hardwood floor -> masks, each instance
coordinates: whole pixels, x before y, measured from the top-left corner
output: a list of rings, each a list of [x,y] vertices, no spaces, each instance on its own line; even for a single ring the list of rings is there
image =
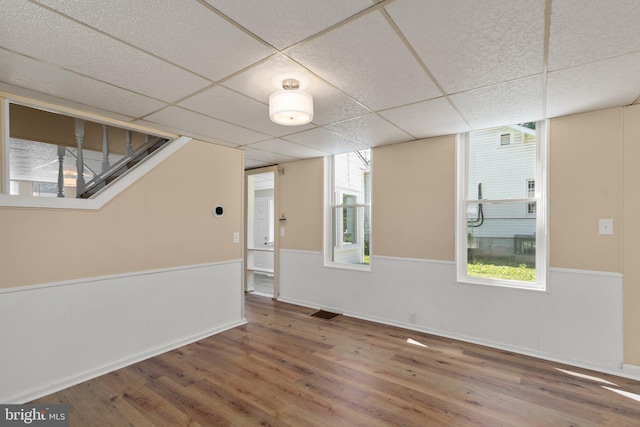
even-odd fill
[[[604,386],[640,395],[640,382],[438,337],[341,316],[329,321],[310,316],[315,310],[273,301],[266,297],[247,295],[246,301],[247,324],[45,397],[33,403],[66,403],[70,405],[71,426],[267,426],[464,426],[471,425],[494,426],[640,426],[640,402],[608,390]],[[575,374],[593,376],[586,379]]]
[[[273,276],[269,276],[265,274],[255,273],[254,274],[253,284],[255,292],[269,296],[273,296],[274,292],[274,283]]]

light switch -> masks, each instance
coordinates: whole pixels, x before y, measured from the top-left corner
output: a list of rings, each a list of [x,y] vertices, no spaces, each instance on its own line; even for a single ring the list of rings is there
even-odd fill
[[[285,227],[281,227],[280,230],[280,236],[283,237],[285,236]]]
[[[239,244],[239,232],[234,232],[233,235],[233,243],[237,244],[238,242]]]
[[[602,235],[612,235],[613,233],[613,219],[599,219],[599,234]]]

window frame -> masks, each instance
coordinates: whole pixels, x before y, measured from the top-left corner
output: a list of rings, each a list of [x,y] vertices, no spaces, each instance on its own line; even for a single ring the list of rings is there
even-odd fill
[[[484,285],[539,291],[547,291],[548,251],[548,211],[547,194],[548,152],[548,139],[549,128],[547,119],[536,122],[536,143],[535,188],[535,198],[483,200],[483,204],[523,202],[528,203],[535,201],[536,205],[536,282],[528,282],[471,276],[467,275],[467,264],[468,260],[467,207],[478,200],[468,199],[468,154],[469,132],[456,134],[456,279],[458,283]]]
[[[324,212],[324,266],[328,267],[351,270],[370,272],[372,263],[371,258],[373,244],[371,234],[369,237],[369,264],[352,264],[333,261],[333,251],[335,244],[342,248],[344,244],[342,237],[342,232],[333,228],[334,218],[337,214],[335,213],[345,208],[355,208],[357,209],[365,207],[369,208],[369,222],[372,222],[371,202],[366,203],[357,196],[357,204],[348,204],[336,203],[336,197],[341,201],[344,194],[353,194],[345,190],[335,189],[335,184],[334,163],[335,155],[325,156],[324,179],[324,203],[325,207]],[[371,175],[373,167],[373,154],[370,150],[369,172]],[[365,237],[363,233],[361,242],[353,244],[357,246],[362,246],[363,250],[365,245]],[[342,224],[342,214],[339,222]],[[356,216],[356,221],[359,222]]]

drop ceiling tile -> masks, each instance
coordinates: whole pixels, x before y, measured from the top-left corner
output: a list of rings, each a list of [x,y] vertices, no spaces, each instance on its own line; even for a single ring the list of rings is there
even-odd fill
[[[15,95],[33,99],[52,104],[62,107],[66,107],[89,113],[94,113],[103,116],[118,120],[127,121],[131,121],[135,118],[132,117],[97,108],[47,94],[9,84],[0,81],[0,91],[5,92],[11,95]],[[12,99],[10,95],[8,99]]]
[[[283,49],[347,18],[371,6],[372,2],[368,0],[325,0],[321,1],[313,0],[284,0],[272,1],[256,0],[239,2],[235,0],[205,0],[220,11],[264,40],[279,49]]]
[[[172,102],[206,86],[208,81],[182,69],[67,18],[29,2],[17,0],[4,0],[0,17],[0,42],[4,46],[11,46],[12,51],[42,60],[92,78],[162,100]]]
[[[436,99],[401,107],[381,112],[380,114],[388,120],[414,137],[419,139],[449,134],[453,134],[470,130],[469,126],[465,122],[463,118],[458,114],[445,98]]]
[[[263,134],[228,123],[197,113],[177,107],[169,107],[146,117],[147,121],[164,125],[181,130],[180,134],[190,136],[197,134],[205,137],[223,141],[229,143],[241,145],[248,144],[259,141],[269,139],[268,135]]]
[[[290,156],[286,156],[255,149],[244,147],[240,147],[245,153],[245,158],[248,159],[255,160],[272,164],[293,161],[297,159]]]
[[[160,131],[171,133],[182,136],[185,135],[184,129],[180,129],[162,124],[140,119],[132,121],[138,125],[143,126]],[[212,138],[206,139],[202,136],[192,132],[188,136],[194,139],[198,139],[209,142],[213,142],[207,140]],[[230,146],[237,147],[237,144],[226,143]]]
[[[549,58],[548,62],[549,70],[555,70],[610,58],[640,50],[640,2],[636,0],[615,0],[586,2],[581,0],[552,1],[552,9],[549,45]]]
[[[316,128],[311,130],[287,136],[284,139],[307,146],[317,150],[323,151],[328,153],[337,154],[371,148],[368,146],[346,138],[323,128]]]
[[[632,104],[640,94],[640,52],[599,62],[549,73],[547,81],[547,117],[553,117],[615,107]]]
[[[131,117],[137,117],[145,115],[164,107],[165,103],[116,87],[106,84],[42,62],[0,49],[0,81],[16,86],[80,104],[85,104],[80,108],[87,110],[86,104],[91,104],[91,107],[108,112],[112,118],[116,114]]]
[[[450,97],[451,100],[461,113],[469,122],[474,129],[481,129],[501,125],[514,124],[542,119],[544,115],[543,108],[542,80],[540,76],[535,76],[461,93]]]
[[[309,90],[314,99],[314,116],[313,123],[322,126],[331,123],[341,121],[366,114],[370,112],[370,110],[334,87],[323,83]]]
[[[320,80],[315,77],[301,66],[285,56],[281,54],[277,54],[260,63],[253,66],[224,81],[222,85],[266,104],[271,93],[282,89],[282,80],[286,78],[294,78],[300,81],[301,89],[306,91],[315,86]]]
[[[314,99],[314,124],[321,125],[350,118],[367,113],[369,110],[332,86],[324,82],[310,73],[290,59],[281,55],[277,55],[260,64],[245,71],[224,82],[223,85],[259,101],[267,104],[270,95],[274,92],[282,89],[281,83],[284,78],[295,78],[300,81],[301,89],[309,93]]]
[[[173,127],[144,120],[136,120],[135,123],[144,126],[162,131],[173,133],[177,135],[183,136],[187,136],[184,129],[180,129]],[[221,141],[211,137],[202,135],[195,132],[189,132],[188,136],[195,140],[197,140],[214,144],[232,148],[236,148],[240,145],[224,141]]]
[[[545,0],[488,0],[480,3],[462,0],[431,2],[421,0],[399,0],[384,7],[421,58],[448,94],[540,73],[543,65],[544,19]]]
[[[220,86],[216,86],[181,102],[177,105],[225,121],[273,136],[281,136],[305,129],[314,128],[313,124],[291,127],[276,124],[269,119],[269,106]]]
[[[439,91],[380,12],[373,11],[316,38],[293,48],[287,54],[307,68],[371,109],[379,110],[437,97],[441,95]]]
[[[286,155],[302,159],[303,158],[322,157],[328,155],[329,153],[302,145],[280,139],[272,139],[259,142],[246,146],[248,148],[255,148],[260,150],[273,152],[273,153]]]
[[[239,148],[238,144],[229,143],[224,141],[217,140],[213,138],[208,137],[195,134],[192,137],[193,139],[218,145],[231,148]]]
[[[406,133],[374,113],[362,116],[325,126],[328,129],[339,134],[372,147],[408,141],[414,139],[412,136]]]
[[[175,1],[137,0],[133,2],[129,0],[93,1],[71,2],[67,0],[37,0],[42,3],[89,25],[210,79],[218,80],[252,64],[274,53],[272,49],[226,20],[206,6],[196,1]]]

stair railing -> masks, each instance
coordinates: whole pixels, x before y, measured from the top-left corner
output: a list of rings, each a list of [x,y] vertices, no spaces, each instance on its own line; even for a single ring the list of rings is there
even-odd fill
[[[126,156],[110,167],[110,169],[94,176],[92,180],[87,183],[84,191],[77,194],[76,198],[89,198],[101,190],[121,176],[148,157],[149,155],[169,142],[168,139],[157,137],[146,142],[135,150],[131,155]]]

